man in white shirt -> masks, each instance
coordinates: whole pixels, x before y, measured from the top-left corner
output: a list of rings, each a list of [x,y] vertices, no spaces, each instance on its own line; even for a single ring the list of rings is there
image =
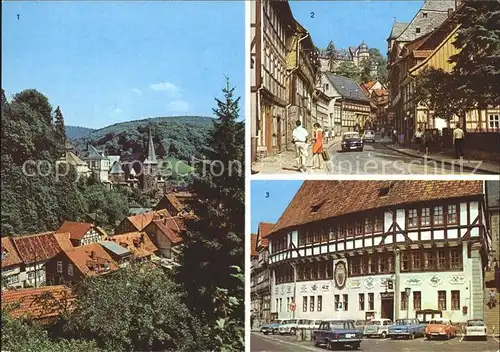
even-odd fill
[[[293,130],[292,137],[292,141],[295,145],[296,155],[298,166],[299,171],[304,172],[306,171],[305,163],[308,155],[307,147],[307,139],[309,134],[308,131],[301,126],[301,121],[297,119],[296,124],[297,127]]]
[[[460,124],[457,123],[456,127],[453,132],[453,142],[455,149],[456,158],[459,159],[459,158],[464,156],[463,146],[465,135],[464,131],[461,129]]]

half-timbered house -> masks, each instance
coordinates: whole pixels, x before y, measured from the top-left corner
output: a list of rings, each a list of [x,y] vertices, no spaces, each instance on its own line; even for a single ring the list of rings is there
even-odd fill
[[[485,221],[485,199],[482,181],[305,181],[269,235],[269,259],[271,270],[271,312],[282,318],[294,317],[316,319],[337,317],[355,319],[388,318],[393,319],[411,317],[427,320],[424,311],[433,311],[456,322],[483,317],[483,276],[491,246],[491,237]],[[290,311],[290,302],[295,302],[296,310]]]

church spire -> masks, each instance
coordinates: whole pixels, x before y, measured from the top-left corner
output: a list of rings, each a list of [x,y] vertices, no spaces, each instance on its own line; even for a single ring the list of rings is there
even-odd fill
[[[156,154],[155,153],[153,139],[151,130],[151,126],[149,129],[149,130],[148,153],[145,162],[151,164],[157,164]]]

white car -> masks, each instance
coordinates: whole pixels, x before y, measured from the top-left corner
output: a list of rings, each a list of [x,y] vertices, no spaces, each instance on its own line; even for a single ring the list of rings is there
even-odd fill
[[[386,338],[388,334],[389,327],[393,325],[393,322],[389,319],[384,318],[380,319],[373,319],[367,322],[365,327],[364,328],[363,335],[368,337],[372,337],[377,336],[377,337]]]
[[[296,319],[291,319],[283,322],[279,327],[279,331],[278,331],[280,335],[288,334],[291,335],[295,335],[296,332],[298,327],[298,320]]]
[[[487,337],[487,328],[484,323],[485,322],[481,319],[472,319],[467,321],[467,325],[466,326],[464,339],[476,338],[480,338],[486,341]]]
[[[375,142],[375,132],[372,130],[366,130],[363,135],[362,138],[364,142],[371,141],[371,142]]]
[[[299,319],[297,323],[297,328],[300,329],[310,329],[313,321],[312,320],[304,319]]]

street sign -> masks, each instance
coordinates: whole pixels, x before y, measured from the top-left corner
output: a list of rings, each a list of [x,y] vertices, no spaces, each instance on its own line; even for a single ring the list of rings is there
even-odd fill
[[[296,307],[295,301],[294,303],[293,301],[290,305],[290,309],[292,312],[295,311]]]

